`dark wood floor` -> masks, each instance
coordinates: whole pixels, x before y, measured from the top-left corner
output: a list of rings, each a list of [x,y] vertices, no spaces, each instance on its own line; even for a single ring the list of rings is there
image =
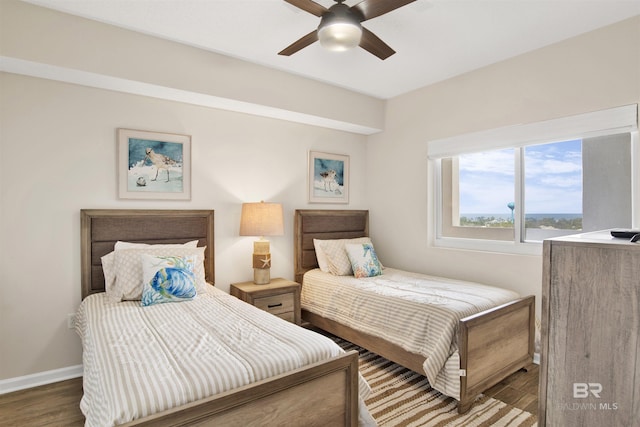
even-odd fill
[[[515,373],[488,390],[484,392],[484,394],[528,412],[536,416],[538,413],[538,395],[539,373],[539,365],[531,364],[526,372],[522,370]]]
[[[79,408],[79,404],[82,393],[82,378],[69,380],[0,395],[0,426],[24,427],[59,426],[71,427],[84,425],[84,417]]]
[[[82,379],[78,378],[21,391],[0,395],[0,426],[4,427],[13,426],[20,427],[27,426],[31,427],[50,426],[81,427],[84,423],[84,418],[79,408],[79,404],[82,393]],[[537,407],[538,365],[533,365],[528,372],[520,371],[507,378],[489,390],[485,394],[531,413],[537,416]]]

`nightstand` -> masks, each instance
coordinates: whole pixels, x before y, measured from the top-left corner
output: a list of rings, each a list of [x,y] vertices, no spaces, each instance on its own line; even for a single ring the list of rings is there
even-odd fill
[[[230,294],[254,306],[300,326],[301,320],[300,295],[301,285],[292,281],[280,278],[274,278],[269,284],[263,285],[257,285],[251,282],[234,283],[230,285]]]

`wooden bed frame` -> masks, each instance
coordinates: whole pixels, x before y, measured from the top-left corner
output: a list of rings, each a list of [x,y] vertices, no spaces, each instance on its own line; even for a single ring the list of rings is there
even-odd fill
[[[458,343],[460,358],[460,398],[457,412],[464,413],[470,409],[478,395],[520,369],[529,367],[533,360],[535,325],[535,296],[528,296],[462,319],[459,324]],[[294,258],[295,280],[302,284],[304,272],[318,267],[312,239],[339,239],[369,236],[368,210],[296,210],[294,222]],[[381,338],[357,331],[346,326],[302,309],[302,319],[317,327],[356,344],[423,375],[424,356],[411,353],[396,345]]]
[[[280,375],[140,419],[125,425],[163,425],[167,426],[192,425],[229,425],[260,426],[265,424],[319,426],[329,425],[354,426],[358,425],[358,354],[354,350],[345,354]],[[183,243],[193,240],[199,240],[199,246],[205,246],[205,277],[210,284],[214,285],[214,210],[81,210],[81,239],[82,299],[93,293],[104,291],[104,280],[100,257],[112,251],[116,240],[145,243]]]

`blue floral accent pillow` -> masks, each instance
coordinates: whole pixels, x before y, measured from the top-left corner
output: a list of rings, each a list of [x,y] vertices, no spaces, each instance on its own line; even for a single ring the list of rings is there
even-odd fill
[[[191,300],[197,295],[194,271],[197,257],[193,256],[182,257],[174,256],[155,256],[144,254],[141,256],[143,275],[142,306],[148,306],[161,303],[170,302],[177,302]]]
[[[364,243],[360,244],[346,244],[345,247],[348,257],[352,265],[353,272],[355,277],[358,278],[378,276],[382,274],[382,266],[378,259],[373,246],[371,243]]]

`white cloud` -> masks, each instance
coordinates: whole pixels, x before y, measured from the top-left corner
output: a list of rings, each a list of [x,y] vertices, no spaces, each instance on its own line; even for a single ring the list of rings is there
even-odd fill
[[[526,150],[525,168],[526,182],[525,196],[526,200],[526,211],[530,213],[580,213],[582,208],[582,161],[580,149],[573,140],[572,144],[550,144]],[[510,211],[506,205],[514,199],[514,149],[469,154],[459,157],[460,175],[460,213],[483,213],[508,214]]]
[[[503,174],[513,176],[514,172],[514,152],[511,148],[507,150],[504,150],[485,152],[466,154],[459,157],[459,167],[461,171],[491,173]]]

